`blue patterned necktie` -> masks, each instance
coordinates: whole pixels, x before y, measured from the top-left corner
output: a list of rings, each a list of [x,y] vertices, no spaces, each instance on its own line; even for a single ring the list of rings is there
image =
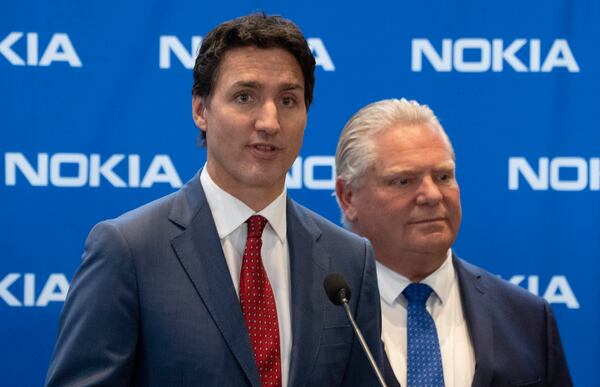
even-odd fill
[[[401,292],[408,301],[407,333],[408,351],[407,373],[408,387],[444,387],[443,373],[439,343],[435,324],[425,305],[432,291],[431,287],[425,284],[417,283],[412,283]]]

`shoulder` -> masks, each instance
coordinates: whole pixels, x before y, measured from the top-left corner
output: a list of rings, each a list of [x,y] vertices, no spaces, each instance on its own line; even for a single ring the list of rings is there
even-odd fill
[[[173,201],[177,193],[174,193],[160,198],[136,208],[128,211],[114,218],[104,220],[95,225],[92,231],[101,230],[108,228],[114,228],[123,233],[128,234],[135,231],[142,233],[165,223],[167,220],[172,207]]]
[[[173,202],[174,193],[127,212],[115,218],[103,220],[96,224],[88,234],[85,245],[84,257],[95,256],[100,252],[108,256],[132,256],[132,250],[136,250],[140,246],[147,245],[149,240],[168,234],[167,230],[174,225],[169,226],[168,215]]]
[[[545,308],[546,303],[544,299],[535,295],[524,289],[503,279],[499,276],[488,271],[480,267],[465,261],[455,256],[453,262],[458,275],[459,281],[476,284],[480,289],[488,294],[499,303],[512,305],[516,307],[523,307],[527,308],[534,307],[540,307]]]
[[[153,251],[169,251],[171,239],[179,235],[182,231],[198,214],[200,209],[205,202],[205,198],[198,179],[195,177],[180,189],[174,192],[126,212],[115,218],[104,220],[95,225],[90,232],[86,241],[86,251],[95,249],[114,250],[122,255],[145,257]]]
[[[115,218],[106,220],[122,228],[141,228],[143,229],[154,225],[162,219],[167,219],[175,201],[180,194],[180,190],[175,192],[154,200],[122,214]]]
[[[205,196],[200,184],[199,178],[197,174],[179,190],[126,212],[115,218],[106,220],[96,225],[92,231],[101,230],[107,227],[113,227],[123,234],[126,239],[134,239],[139,238],[146,240],[156,237],[173,236],[188,225],[198,213],[200,208],[206,204]]]

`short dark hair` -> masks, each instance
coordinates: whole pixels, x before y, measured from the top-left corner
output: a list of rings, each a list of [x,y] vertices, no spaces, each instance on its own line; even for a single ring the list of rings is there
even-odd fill
[[[315,61],[307,42],[299,28],[291,21],[280,16],[270,16],[263,13],[255,13],[221,23],[204,37],[194,67],[194,83],[192,89],[192,95],[210,99],[218,73],[220,65],[226,52],[232,48],[254,46],[260,48],[280,48],[286,50],[294,56],[300,66],[304,79],[304,96],[307,111],[313,99]],[[205,134],[202,130],[202,143],[205,139]]]

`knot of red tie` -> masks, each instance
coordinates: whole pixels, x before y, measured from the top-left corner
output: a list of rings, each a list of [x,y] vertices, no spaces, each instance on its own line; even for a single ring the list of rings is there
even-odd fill
[[[248,238],[261,238],[264,229],[268,221],[266,218],[260,215],[252,215],[246,222],[248,225]]]

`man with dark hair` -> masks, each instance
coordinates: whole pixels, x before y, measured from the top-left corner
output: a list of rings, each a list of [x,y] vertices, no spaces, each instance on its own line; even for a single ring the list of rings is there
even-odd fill
[[[77,385],[142,386],[376,386],[377,380],[341,308],[331,304],[323,290],[323,279],[331,272],[342,273],[355,293],[350,304],[378,363],[382,361],[379,298],[372,250],[368,242],[338,227],[286,197],[285,175],[299,153],[313,88],[315,61],[303,36],[293,23],[280,17],[255,14],[221,24],[204,38],[194,70],[192,115],[206,142],[207,165],[179,191],[94,227],[87,240],[82,264],[73,281],[61,317],[59,336],[46,381],[49,386]]]

